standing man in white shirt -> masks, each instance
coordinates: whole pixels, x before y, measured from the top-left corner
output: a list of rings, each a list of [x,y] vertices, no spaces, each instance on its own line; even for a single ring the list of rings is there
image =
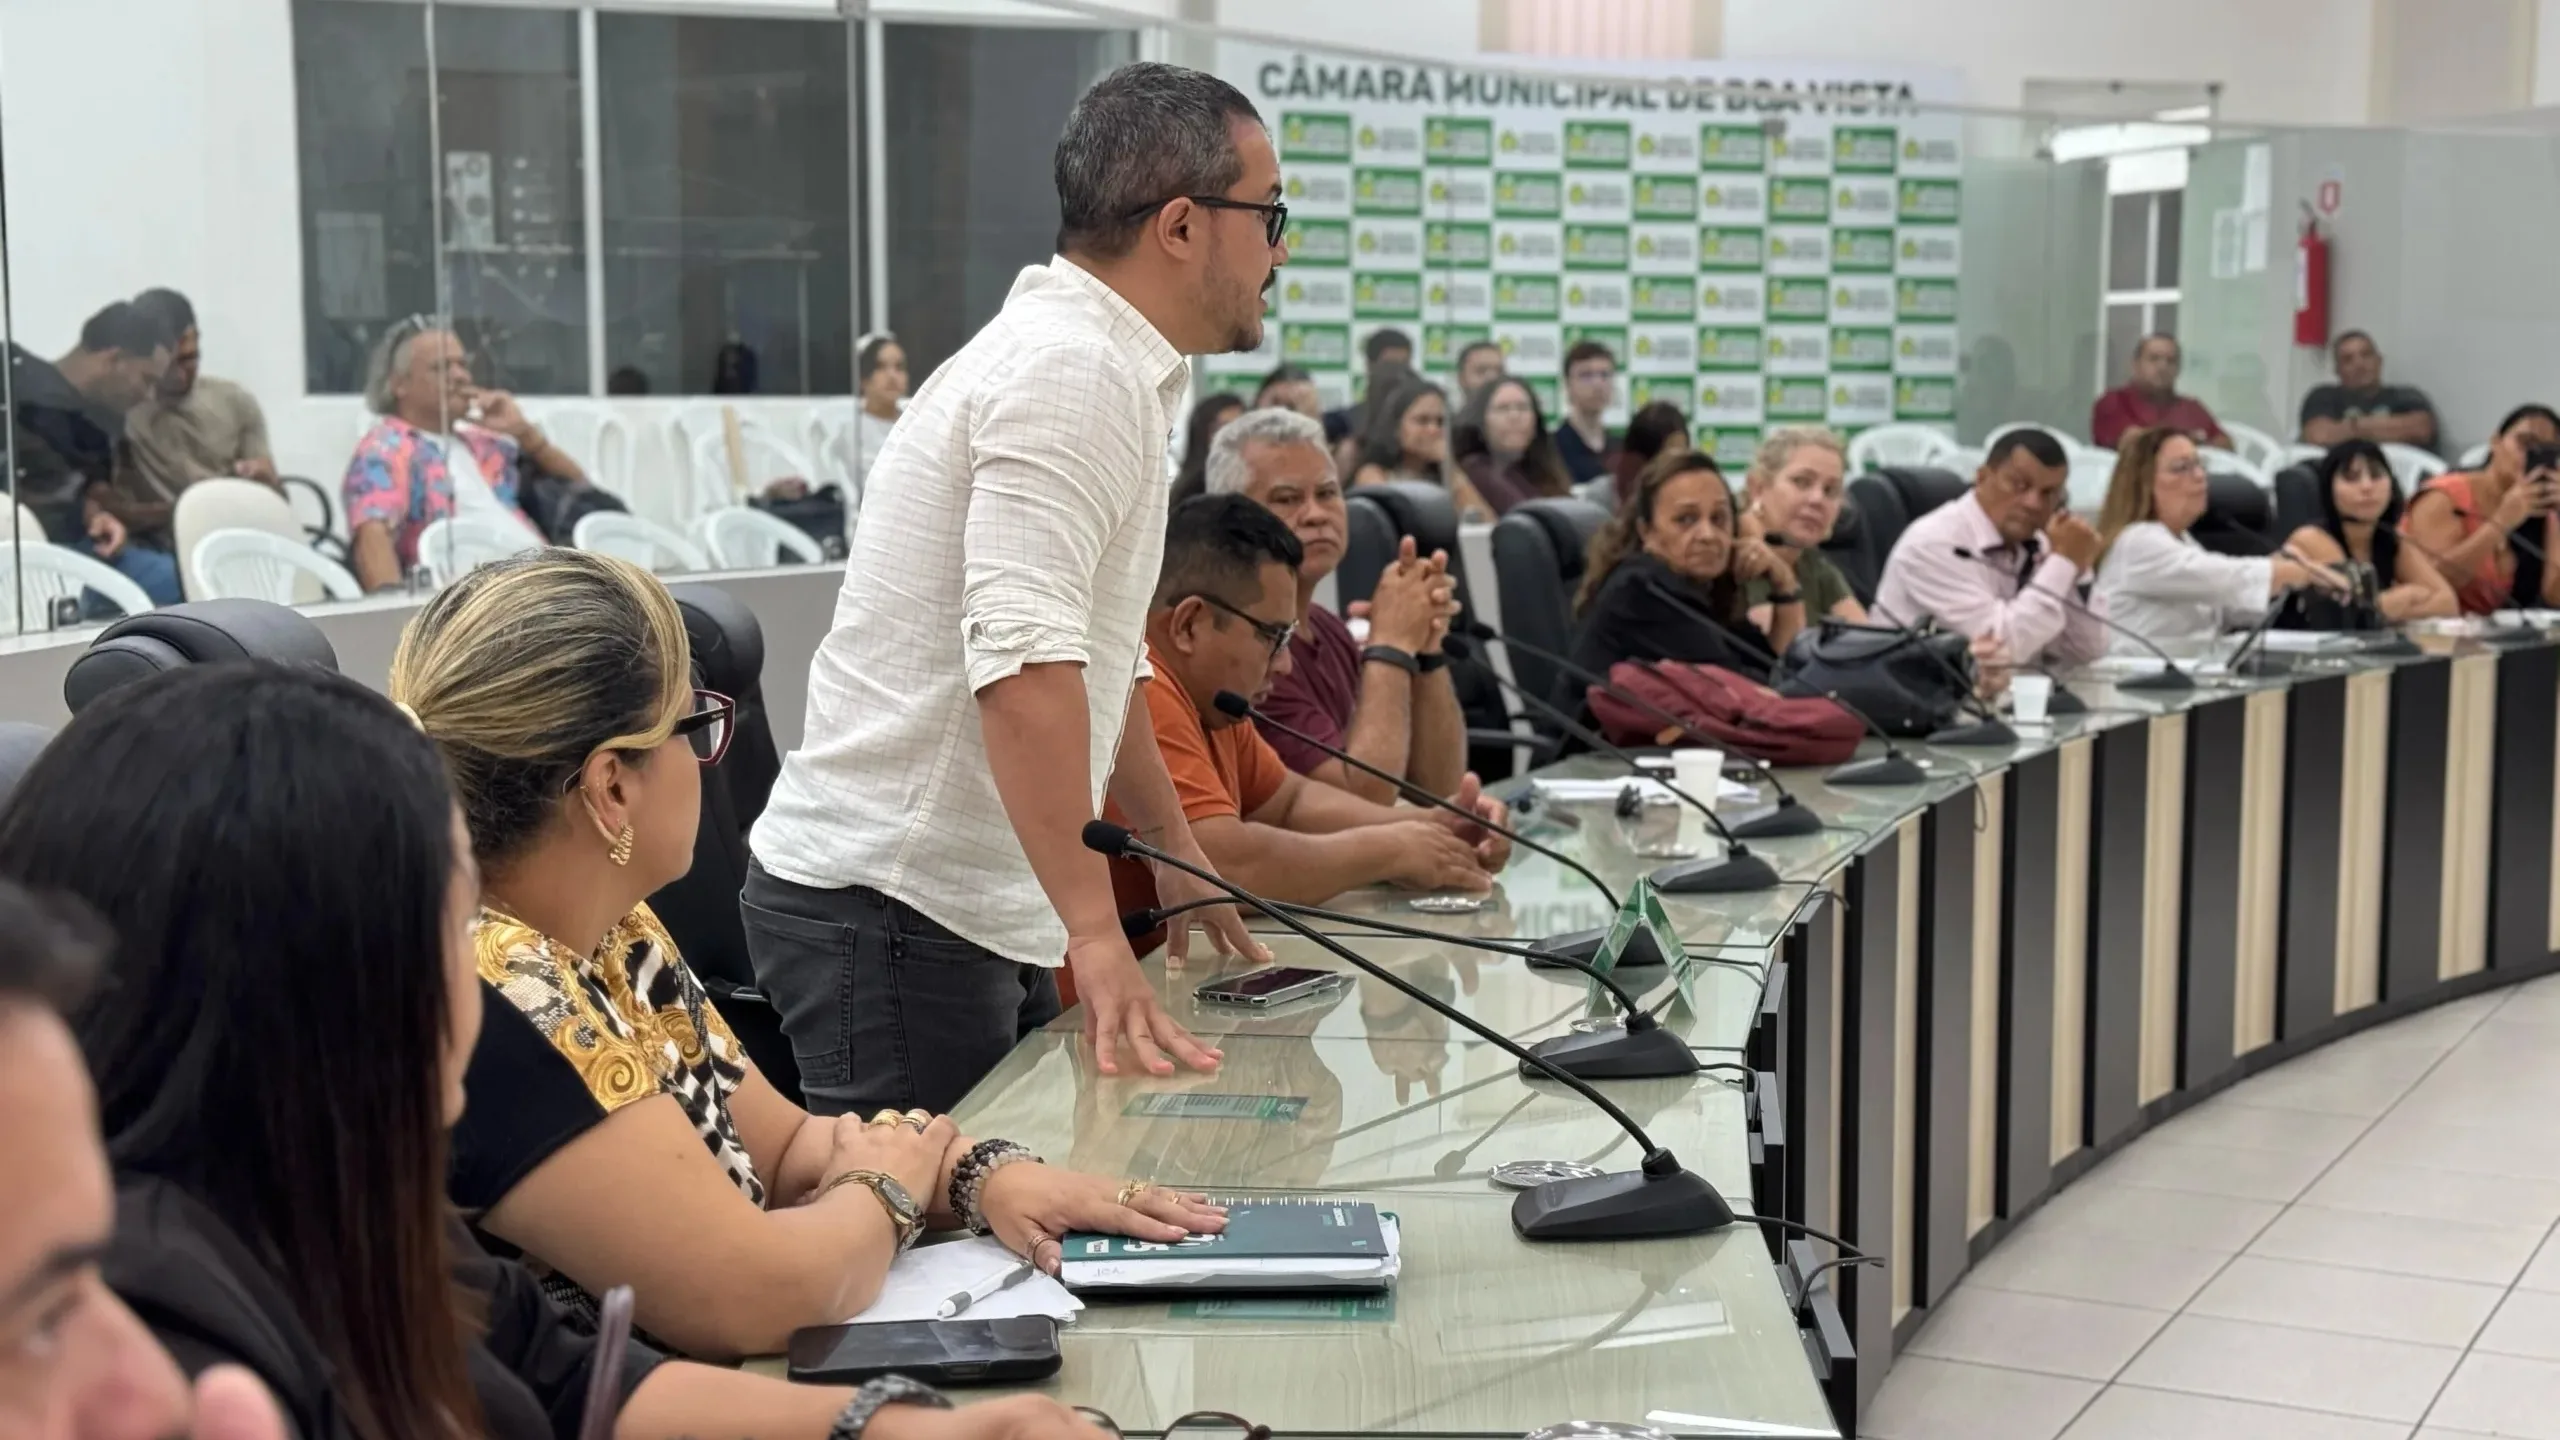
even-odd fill
[[[1241,91],[1203,72],[1144,62],[1104,77],[1071,112],[1054,159],[1062,218],[1056,258],[1023,271],[1000,313],[917,392],[873,466],[832,629],[811,664],[808,728],[755,827],[742,913],[759,982],[778,1005],[812,1111],[948,1110],[1025,1035],[1058,1014],[1057,965],[1072,969],[1095,1065],[1111,1075],[1129,1058],[1151,1074],[1214,1069],[1219,1060],[1163,1011],[1124,938],[1106,860],[1080,843],[1107,794],[1152,844],[1205,867],[1162,761],[1141,691],[1144,624],[1161,558],[1167,506],[1164,459],[1192,354],[1251,351],[1262,342],[1263,293],[1285,257],[1279,162],[1259,115]],[[1192,912],[1220,951],[1259,953],[1230,906]],[[1155,877],[1166,906],[1209,897],[1210,887],[1170,870]],[[1167,954],[1185,955],[1188,928],[1175,929]]]

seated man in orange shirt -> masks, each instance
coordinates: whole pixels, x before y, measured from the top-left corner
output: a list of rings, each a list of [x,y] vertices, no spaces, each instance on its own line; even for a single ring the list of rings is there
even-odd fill
[[[1214,697],[1227,690],[1259,702],[1289,665],[1289,641],[1296,622],[1300,542],[1284,522],[1242,495],[1197,496],[1175,507],[1170,518],[1160,577],[1147,622],[1150,677],[1143,681],[1158,745],[1199,845],[1224,878],[1269,898],[1318,904],[1353,888],[1382,882],[1415,889],[1484,892],[1509,857],[1509,843],[1444,811],[1381,805],[1290,771],[1255,726],[1218,712]],[[1115,860],[1114,882],[1124,914],[1155,905],[1153,880],[1142,863]],[[1497,825],[1506,817],[1500,801],[1478,794],[1471,776],[1452,801]]]

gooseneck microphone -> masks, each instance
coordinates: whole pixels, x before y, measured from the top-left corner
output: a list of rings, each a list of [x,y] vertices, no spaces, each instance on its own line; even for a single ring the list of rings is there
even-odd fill
[[[2524,646],[2541,643],[2545,637],[2541,629],[2528,625],[2511,625],[2486,631],[2478,637],[2484,643],[2503,648]],[[2506,542],[2534,559],[2547,575],[2551,562],[2543,549],[2523,536],[2520,527],[2503,532]],[[2492,520],[2483,517],[2475,510],[2457,506],[2453,509],[2456,515],[2484,526],[2494,524]],[[2516,600],[2511,591],[2509,600]]]
[[[1643,1153],[1640,1171],[1550,1182],[1519,1193],[1511,1210],[1516,1232],[1528,1239],[1622,1239],[1702,1233],[1732,1224],[1736,1214],[1707,1180],[1683,1168],[1675,1156],[1659,1145],[1626,1112],[1590,1084],[1315,929],[1303,921],[1215,873],[1139,841],[1124,827],[1097,820],[1086,823],[1081,836],[1086,847],[1106,856],[1139,858],[1187,873],[1269,917],[1307,941],[1349,963],[1568,1088],[1608,1116],[1636,1142]]]
[[[1553,860],[1579,875],[1599,892],[1614,913],[1623,903],[1614,890],[1582,863],[1499,824],[1491,823],[1449,801],[1275,718],[1239,693],[1221,690],[1213,698],[1213,707],[1234,720],[1255,721],[1289,736],[1394,787],[1404,798],[1417,805],[1439,809],[1505,838],[1520,847]],[[1587,959],[1595,956],[1609,933],[1609,925],[1592,929],[1565,933],[1540,939],[1535,948],[1546,955]]]
[[[1707,748],[1723,749],[1725,744],[1669,710],[1656,706],[1599,674],[1555,652],[1498,632],[1479,620],[1463,627],[1465,633],[1480,641],[1501,644],[1548,663],[1586,685],[1598,688],[1613,698],[1695,738]],[[1769,838],[1819,833],[1823,824],[1819,816],[1803,806],[1765,758],[1740,756],[1754,765],[1777,793],[1777,810],[1729,826],[1733,835],[1744,838]],[[1654,662],[1636,662],[1649,671],[1659,674]]]
[[[1468,641],[1452,635],[1443,640],[1444,652],[1471,664],[1493,679],[1500,688],[1589,748],[1626,766],[1631,774],[1655,781],[1679,800],[1696,809],[1727,846],[1728,854],[1721,859],[1678,862],[1658,869],[1649,878],[1656,889],[1668,893],[1736,893],[1775,888],[1782,882],[1773,867],[1734,836],[1710,804],[1649,773],[1633,756],[1552,703],[1527,691],[1488,663]]]
[[[1620,1027],[1552,1037],[1529,1047],[1541,1058],[1584,1079],[1666,1078],[1695,1073],[1701,1068],[1688,1044],[1666,1030],[1619,982],[1587,961],[1511,943],[1450,934],[1337,911],[1274,900],[1269,906],[1300,918],[1327,921],[1357,929],[1531,960],[1532,964],[1571,969],[1599,984],[1612,998],[1619,1012]],[[1221,896],[1125,914],[1121,925],[1132,940],[1148,934],[1169,919],[1194,908],[1232,902]],[[1524,1075],[1537,1073],[1524,1065]]]
[[[2150,639],[2114,620],[2073,593],[2066,591],[2056,597],[2093,619],[2111,632],[2131,640],[2163,662],[2164,669],[2154,674],[2130,676],[2114,682],[2114,688],[2121,691],[2152,692],[2192,691],[2198,687],[2194,677]],[[1968,547],[1958,546],[1951,549],[1957,557],[1978,563],[1997,566],[1999,562]]]
[[[1853,762],[1836,767],[1824,777],[1825,783],[1834,786],[1922,785],[1929,779],[1925,770],[1900,751],[1897,741],[1869,716],[1842,698],[1836,690],[1821,695],[1839,706],[1885,746],[1885,754],[1870,761]],[[1661,598],[1748,652],[1748,642],[1697,602],[1649,576],[1645,583]],[[1767,672],[1773,686],[1778,678],[1774,660]]]

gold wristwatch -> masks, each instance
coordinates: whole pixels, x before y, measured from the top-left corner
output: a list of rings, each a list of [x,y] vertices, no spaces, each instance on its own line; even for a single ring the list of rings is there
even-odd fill
[[[831,1177],[811,1198],[811,1204],[839,1186],[849,1183],[858,1184],[868,1188],[880,1202],[891,1220],[896,1234],[897,1247],[901,1252],[912,1246],[923,1230],[925,1216],[921,1208],[902,1183],[890,1175],[873,1170],[855,1169]]]

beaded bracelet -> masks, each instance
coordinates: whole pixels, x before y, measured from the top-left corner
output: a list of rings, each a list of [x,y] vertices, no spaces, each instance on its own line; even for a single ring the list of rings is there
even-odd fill
[[[1039,1158],[1018,1143],[1002,1139],[987,1139],[979,1142],[954,1166],[948,1194],[951,1213],[968,1232],[984,1232],[988,1227],[981,1207],[984,1186],[995,1170],[1016,1162],[1039,1163]]]

